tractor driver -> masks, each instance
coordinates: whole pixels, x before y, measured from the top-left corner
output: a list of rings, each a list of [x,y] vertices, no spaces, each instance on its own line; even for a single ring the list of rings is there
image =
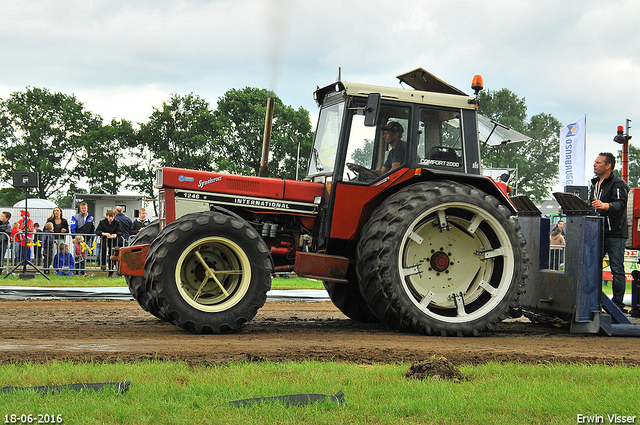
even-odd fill
[[[383,137],[385,141],[391,148],[384,163],[382,168],[380,169],[371,170],[355,164],[347,164],[349,169],[359,173],[363,172],[366,174],[373,173],[377,177],[401,166],[406,161],[406,142],[401,139],[404,131],[402,125],[395,121],[390,121],[380,128],[383,132]]]
[[[397,168],[405,162],[406,152],[406,142],[401,140],[403,132],[403,128],[401,124],[395,121],[391,121],[382,127],[383,133],[383,137],[385,141],[391,148],[391,149],[383,166],[380,170],[374,170],[379,176],[389,171]]]

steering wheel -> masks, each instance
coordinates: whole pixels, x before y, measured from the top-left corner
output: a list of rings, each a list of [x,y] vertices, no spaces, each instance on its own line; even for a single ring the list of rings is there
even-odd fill
[[[351,163],[346,163],[347,167],[351,170],[359,174],[360,176],[365,177],[372,179],[374,179],[378,177],[378,175],[372,170],[363,166],[357,164]]]

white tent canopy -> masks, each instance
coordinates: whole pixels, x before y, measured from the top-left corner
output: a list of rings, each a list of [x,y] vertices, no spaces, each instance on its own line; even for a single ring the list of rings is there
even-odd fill
[[[45,199],[27,199],[27,206],[29,210],[34,209],[52,209],[57,205],[53,202]],[[22,200],[18,202],[12,207],[17,208],[25,208],[25,200]]]

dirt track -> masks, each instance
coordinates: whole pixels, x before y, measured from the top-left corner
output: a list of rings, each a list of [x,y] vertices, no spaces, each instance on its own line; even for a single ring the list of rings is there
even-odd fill
[[[639,340],[635,338],[575,335],[566,330],[519,320],[501,323],[496,331],[476,338],[432,337],[392,332],[379,325],[364,325],[349,320],[329,302],[268,302],[240,333],[228,335],[193,335],[160,320],[143,311],[135,301],[22,301],[0,300],[0,362],[15,361],[44,361],[52,359],[114,360],[135,361],[141,359],[178,359],[193,363],[255,359],[286,360],[323,359],[366,363],[373,362],[419,361],[434,355],[443,355],[455,363],[479,363],[492,360],[534,363],[549,361],[556,362],[621,363],[640,366]]]

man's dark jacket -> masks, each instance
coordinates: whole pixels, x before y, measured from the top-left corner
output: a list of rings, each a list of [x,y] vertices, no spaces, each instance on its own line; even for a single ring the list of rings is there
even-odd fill
[[[620,238],[628,238],[627,203],[629,188],[626,182],[616,175],[612,173],[609,177],[604,179],[599,189],[597,188],[597,184],[600,178],[596,177],[591,180],[590,202],[597,199],[610,205],[609,210],[596,210],[597,214],[605,217],[605,237]]]
[[[115,220],[120,221],[122,235],[125,241],[129,241],[128,240],[131,234],[132,220],[123,213],[119,213],[115,215]]]

